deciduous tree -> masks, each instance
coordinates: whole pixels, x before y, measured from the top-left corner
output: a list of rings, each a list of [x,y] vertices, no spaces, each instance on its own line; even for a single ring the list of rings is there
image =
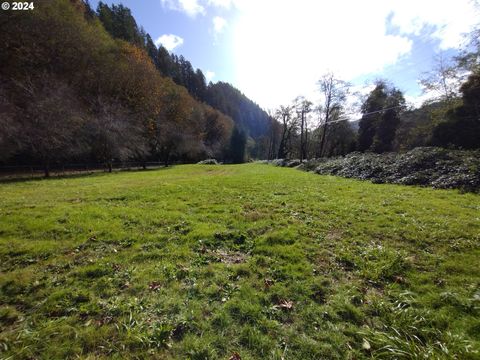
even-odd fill
[[[82,105],[74,91],[63,81],[51,75],[43,74],[38,77],[19,84],[24,97],[30,99],[23,106],[16,118],[21,124],[21,147],[43,165],[45,176],[49,177],[52,163],[82,152],[84,148],[81,140],[80,131],[85,121]]]
[[[293,106],[280,106],[275,113],[275,119],[280,122],[282,127],[282,131],[281,135],[277,158],[283,159],[288,157],[291,152],[291,140],[297,126],[296,118],[293,115]]]
[[[312,111],[312,107],[313,103],[307,100],[302,96],[300,96],[295,99],[294,104],[298,119],[298,122],[300,126],[300,146],[299,151],[300,157],[300,161],[303,162],[303,160],[307,158],[308,138],[308,114]]]
[[[346,99],[349,92],[349,84],[342,80],[336,78],[333,73],[326,73],[318,82],[319,88],[322,95],[322,102],[319,107],[320,120],[322,125],[322,129],[317,156],[322,157],[324,154],[325,141],[328,130],[329,123],[340,116],[339,115],[345,104]]]

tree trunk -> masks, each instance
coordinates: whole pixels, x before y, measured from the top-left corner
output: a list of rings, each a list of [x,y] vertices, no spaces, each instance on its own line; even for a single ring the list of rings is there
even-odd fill
[[[282,159],[280,158],[285,158],[286,154],[285,148],[286,146],[285,142],[287,141],[284,136],[286,135],[282,134],[282,137],[279,148],[277,158]]]
[[[108,172],[111,173],[112,173],[112,167],[113,169],[112,162],[108,162],[107,164],[108,168]]]
[[[326,122],[325,122],[321,140],[320,144],[319,153],[319,157],[322,157],[324,146],[326,136],[327,128],[328,123]]]
[[[308,126],[305,126],[305,133],[304,150],[303,148],[304,153],[304,157],[308,162]]]
[[[49,162],[46,162],[44,166],[44,174],[45,178],[49,178],[50,176],[50,169]]]
[[[331,90],[330,90],[327,97],[326,103],[325,122],[324,126],[324,130],[322,134],[322,138],[320,144],[319,157],[322,157],[324,146],[327,131],[328,123],[330,119],[331,105]]]
[[[304,148],[303,150],[304,144],[304,115],[302,111],[301,118],[301,125],[300,144],[300,162],[303,163],[304,157]]]
[[[286,122],[284,120],[283,124],[282,135],[278,152],[278,156],[276,156],[280,159],[285,158],[286,154],[286,150],[287,134],[288,130]]]

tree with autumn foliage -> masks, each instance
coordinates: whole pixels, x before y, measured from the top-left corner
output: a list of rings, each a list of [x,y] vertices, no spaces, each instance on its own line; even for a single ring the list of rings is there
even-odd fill
[[[160,73],[154,60],[151,39],[139,29],[127,9],[121,6],[110,8],[104,4],[100,5],[103,21],[92,15],[92,9],[82,1],[48,0],[36,6],[35,12],[21,14],[9,12],[0,24],[0,40],[4,47],[0,55],[0,107],[1,119],[0,146],[3,150],[1,160],[7,164],[43,164],[47,176],[51,166],[71,161],[96,161],[111,169],[113,162],[130,160],[141,161],[194,161],[207,156],[215,155],[221,157],[225,153],[233,126],[232,120],[209,106],[198,102],[188,91]],[[203,73],[197,71],[198,82],[194,81],[198,97],[205,93]],[[112,27],[106,30],[104,22],[112,18]]]

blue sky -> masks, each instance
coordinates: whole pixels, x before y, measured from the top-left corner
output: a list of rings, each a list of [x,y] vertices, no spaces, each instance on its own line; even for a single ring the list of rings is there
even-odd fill
[[[110,0],[103,2],[121,4],[130,8],[138,23],[156,40],[161,41],[175,53],[183,56],[215,81],[226,81],[231,83],[264,108],[271,109],[289,102],[298,95],[304,95],[315,102],[319,97],[316,82],[324,72],[331,71],[338,76],[354,84],[356,90],[367,91],[369,83],[378,78],[386,78],[406,93],[407,100],[418,103],[431,94],[423,94],[417,81],[421,75],[432,67],[432,58],[441,52],[445,57],[453,56],[463,41],[462,34],[469,31],[477,22],[478,13],[471,0],[338,0],[334,1],[290,0],[133,0],[114,1]],[[95,8],[98,1],[90,1]]]
[[[212,82],[220,81],[234,82],[231,64],[231,45],[228,39],[229,28],[225,27],[221,33],[215,31],[213,19],[216,15],[224,19],[229,19],[235,16],[234,12],[221,8],[207,16],[199,14],[190,14],[186,11],[176,10],[166,2],[159,0],[124,0],[120,1],[114,0],[102,0],[108,4],[122,4],[130,9],[139,26],[143,26],[155,41],[164,35],[174,35],[180,37],[184,42],[180,45],[171,50],[178,55],[183,55],[196,68],[200,68],[204,73],[213,72]],[[95,10],[99,1],[90,0],[92,6]]]

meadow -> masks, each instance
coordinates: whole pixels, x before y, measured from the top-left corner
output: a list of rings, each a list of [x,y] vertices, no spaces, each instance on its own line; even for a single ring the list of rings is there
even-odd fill
[[[0,358],[5,359],[126,359],[427,359],[478,359],[480,355],[480,196],[472,193],[368,182],[314,174],[262,164],[236,165],[182,165],[165,169],[0,183]]]

